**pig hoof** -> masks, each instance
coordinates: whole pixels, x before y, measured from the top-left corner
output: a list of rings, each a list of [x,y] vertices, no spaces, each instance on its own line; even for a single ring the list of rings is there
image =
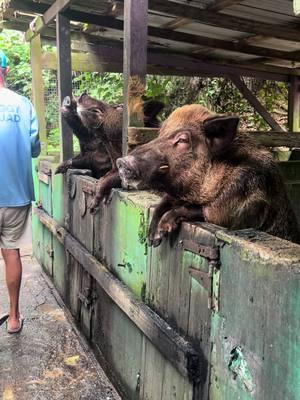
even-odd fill
[[[90,214],[95,215],[98,211],[99,210],[98,205],[94,200],[89,206],[89,210]]]
[[[63,166],[58,166],[55,171],[55,174],[63,174],[67,172],[68,168],[68,166],[62,165]]]
[[[155,238],[157,239],[153,239],[152,242],[152,247],[154,247],[154,248],[159,246],[161,244],[162,240],[162,238]]]
[[[98,212],[99,208],[97,207],[90,207],[89,211],[90,209],[90,214],[94,215]]]

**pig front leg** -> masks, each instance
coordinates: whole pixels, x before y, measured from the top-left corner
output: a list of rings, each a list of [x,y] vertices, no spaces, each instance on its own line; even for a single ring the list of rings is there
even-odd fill
[[[121,179],[120,179],[118,171],[113,170],[115,171],[110,171],[103,177],[98,180],[96,187],[96,191],[95,196],[89,207],[91,213],[94,214],[97,212],[99,205],[103,199],[106,203],[107,202],[112,188],[121,188]]]
[[[55,173],[56,174],[60,174],[60,173],[64,174],[66,173],[68,169],[90,169],[90,162],[88,159],[81,156],[77,156],[62,163],[56,168]]]
[[[204,221],[202,207],[196,206],[187,206],[183,205],[181,206],[175,207],[163,214],[157,226],[156,230],[154,234],[152,243],[153,247],[157,247],[161,242],[162,238],[178,230],[178,229],[183,221]]]
[[[159,204],[155,207],[152,219],[149,227],[148,236],[148,240],[149,246],[153,246],[155,247],[159,245],[161,240],[157,243],[158,238],[157,233],[159,223],[163,215],[168,211],[174,206],[175,199],[166,193],[162,198]]]

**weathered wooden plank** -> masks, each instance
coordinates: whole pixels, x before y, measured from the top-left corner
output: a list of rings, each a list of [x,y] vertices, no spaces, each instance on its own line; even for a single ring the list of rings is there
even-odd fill
[[[137,145],[146,143],[158,137],[159,129],[157,128],[147,128],[133,127],[129,127],[128,130],[128,145]]]
[[[37,16],[30,24],[30,26],[25,35],[26,40],[31,40],[52,22],[53,22],[57,15],[67,9],[71,4],[73,0],[56,0],[45,12],[42,16]],[[33,5],[29,5],[24,4],[25,9],[31,9]],[[41,12],[42,7],[38,6],[38,10],[34,12]],[[21,4],[21,8],[23,7]],[[18,6],[18,4],[15,5]]]
[[[32,40],[30,45],[31,53],[32,82],[32,86],[33,102],[37,115],[39,123],[39,136],[41,144],[41,155],[47,154],[47,139],[46,126],[45,113],[44,90],[43,79],[42,74],[41,51],[41,40],[39,35]]]
[[[191,345],[174,331],[169,325],[142,302],[137,300],[126,287],[119,281],[99,262],[70,234],[43,211],[35,208],[34,213],[39,219],[60,241],[71,254],[100,285],[110,297],[119,307],[159,350],[178,370],[183,376],[188,378],[192,381],[198,379],[200,372],[200,363],[199,354],[193,349]]]
[[[300,79],[297,77],[291,77],[290,80],[289,90],[288,105],[288,119],[289,129],[292,131],[296,131],[300,132]]]
[[[291,70],[284,68],[265,68],[260,66],[256,69],[253,68],[229,64],[225,65],[217,63],[212,63],[195,58],[180,54],[154,51],[149,50],[147,60],[147,73],[154,73],[166,75],[201,76],[222,76],[232,74],[240,74],[244,76],[255,77],[259,79],[268,79],[276,81],[287,81]],[[118,48],[113,48],[106,46],[96,45],[91,47],[91,53],[97,55],[97,59],[91,56],[91,68],[87,66],[83,67],[84,63],[89,64],[89,57],[85,54],[77,54],[74,59],[74,67],[85,70],[89,70],[95,68],[100,71],[112,71],[119,72],[123,55],[122,51]],[[47,54],[45,57],[44,65],[50,68],[55,68],[55,54]]]
[[[242,81],[240,77],[235,76],[231,76],[230,79],[242,94],[254,108],[262,117],[268,124],[273,130],[275,130],[284,131],[271,115],[265,108],[248,88],[244,82]]]
[[[217,237],[223,244],[220,248],[221,258],[220,285],[220,311],[213,314],[212,357],[211,391],[209,398],[226,400],[239,399],[298,399],[300,395],[299,375],[300,361],[299,335],[300,325],[299,315],[300,309],[300,246],[290,242],[273,237],[265,233],[250,229],[237,232],[217,231]]]
[[[123,85],[124,101],[122,143],[122,149],[123,155],[126,155],[128,150],[128,126],[143,126],[144,116],[143,112],[142,99],[145,88],[145,80],[147,65],[147,37],[148,15],[148,0],[125,0],[124,7],[124,39],[123,62],[123,67],[124,87]]]
[[[192,6],[189,4],[183,4],[168,0],[169,1],[161,0],[149,0],[149,10],[158,11],[167,14],[190,19],[204,24],[216,26],[240,32],[247,32],[252,34],[270,36],[271,32],[272,37],[280,39],[291,40],[299,42],[300,40],[298,29],[292,29],[285,26],[275,25],[267,23],[263,23],[249,19],[233,16],[224,13],[220,19],[220,14],[213,11],[202,9],[198,7]]]
[[[57,43],[58,61],[58,97],[59,105],[61,105],[64,97],[67,96],[71,96],[72,92],[72,79],[71,56],[70,29],[70,20],[58,13],[56,20]],[[59,119],[61,155],[61,161],[65,161],[73,156],[73,136],[72,131],[62,116],[61,111],[59,111]]]
[[[241,0],[211,0],[211,1],[206,8],[208,10],[220,11],[221,10],[231,6],[237,4],[241,2]]]
[[[68,8],[71,4],[73,0],[56,0],[49,8],[45,13],[44,12],[43,18],[45,25],[47,25],[55,19],[58,13],[61,13]]]
[[[290,52],[267,48],[248,44],[246,40],[232,41],[217,39],[202,35],[198,35],[175,31],[169,28],[167,24],[163,27],[158,27],[148,26],[148,35],[151,37],[157,37],[165,39],[194,45],[196,44],[208,47],[253,55],[264,57],[276,58],[284,60],[300,61],[300,56],[299,52]],[[69,19],[76,21],[106,27],[123,31],[123,21],[107,16],[101,16],[88,13],[84,13],[74,10],[70,10],[64,13]]]
[[[300,137],[299,133],[295,132],[284,132],[280,131],[282,132],[249,132],[249,134],[254,136],[257,141],[261,144],[267,147],[277,147],[284,146],[292,148],[290,147],[300,147]]]

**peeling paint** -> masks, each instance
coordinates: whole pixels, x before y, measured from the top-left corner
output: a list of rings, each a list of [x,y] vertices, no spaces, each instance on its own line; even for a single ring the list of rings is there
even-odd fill
[[[246,360],[241,347],[237,346],[238,347],[234,347],[230,353],[230,357],[228,365],[229,370],[232,372],[234,380],[238,379],[241,381],[248,392],[253,392],[255,388],[255,385]]]

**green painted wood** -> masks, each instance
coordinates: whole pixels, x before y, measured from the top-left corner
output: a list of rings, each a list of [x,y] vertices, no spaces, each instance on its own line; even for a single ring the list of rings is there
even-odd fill
[[[65,269],[66,265],[66,253],[62,244],[53,236],[53,249],[54,253],[53,262],[53,280],[56,287],[58,291],[64,300],[66,300],[66,295],[65,291],[66,285],[66,273]],[[62,225],[64,225],[63,193],[63,189],[64,181],[62,175],[55,175],[52,172],[52,205],[53,217],[56,221]],[[56,167],[55,163],[52,167],[52,171],[54,171]]]
[[[193,400],[193,385],[183,378],[181,374],[169,363],[165,359],[157,349],[153,345],[153,344],[144,337],[143,350],[143,364],[141,372],[140,383],[141,387],[139,399],[150,400],[181,399],[179,400]]]
[[[38,201],[41,207],[52,217],[52,185],[51,164],[50,162],[42,159],[40,159],[38,167],[38,178],[39,182],[38,191]],[[44,226],[40,226],[38,230],[38,241],[40,248],[40,261],[46,272],[51,276],[53,275],[53,245],[52,236],[50,232]]]
[[[263,233],[255,233],[252,229],[234,233],[218,231],[217,236],[223,243],[221,250],[220,297],[220,310],[213,314],[213,331],[212,338],[213,344],[210,398],[226,400],[247,399],[276,399],[295,400],[300,398],[300,349],[299,342],[300,320],[300,246],[275,238]]]
[[[158,197],[144,192],[134,193],[120,191],[114,196],[107,210],[102,215],[97,215],[97,219],[95,231],[95,247],[101,252],[100,259],[104,260],[108,268],[123,282],[128,286],[137,297],[144,299],[147,273],[147,254],[148,250],[146,236],[148,224],[148,211],[149,205],[158,201]],[[99,243],[100,238],[101,244]]]
[[[103,206],[98,214],[93,218],[86,209],[96,182],[92,178],[72,176],[71,181],[76,187],[70,186],[73,198],[66,191],[67,181],[57,177],[52,180],[52,212],[55,219],[66,226],[78,240],[119,278],[137,297],[142,299],[192,343],[203,357],[204,373],[199,383],[192,387],[115,304],[108,297],[96,283],[70,255],[64,260],[63,247],[54,251],[54,280],[65,295],[65,300],[86,335],[91,341],[106,370],[118,386],[124,399],[207,399],[208,379],[210,375],[210,400],[276,399],[276,394],[287,400],[296,399],[299,394],[299,347],[296,341],[300,326],[298,320],[300,303],[299,296],[299,247],[263,234],[258,234],[258,239],[241,235],[235,236],[208,225],[183,224],[179,237],[164,242],[156,250],[146,246],[146,234],[149,221],[149,207],[159,200],[157,196],[144,192],[128,192],[116,191],[109,205]],[[189,267],[206,272],[208,268],[208,261],[183,247],[184,240],[190,240],[206,246],[214,246],[216,231],[220,242],[226,244],[221,249],[221,270],[213,274],[213,311],[208,306],[211,295],[205,287],[189,274]],[[92,307],[85,307],[77,296],[86,286],[94,291],[97,297]],[[286,183],[296,205],[298,184],[293,181]],[[43,182],[38,182],[47,208],[47,192]],[[287,177],[296,177],[295,172],[287,170],[292,164],[285,165]],[[44,257],[44,248],[40,247],[40,257]]]
[[[92,194],[95,189],[95,179],[70,174],[66,177],[67,187],[64,195],[69,197],[68,208],[68,220],[67,224],[70,232],[89,252],[93,253],[94,227],[94,218],[89,211],[88,207],[92,199]],[[70,283],[74,307],[74,311],[78,317],[81,328],[86,337],[90,339],[91,333],[91,322],[93,307],[91,298],[93,290],[93,283],[91,277],[77,261],[70,257],[70,262],[76,265],[68,265],[74,272],[76,276],[76,283]],[[68,281],[72,280],[72,276],[68,275]]]
[[[102,365],[118,389],[124,399],[139,399],[140,385],[140,376],[142,365],[141,357],[142,351],[143,337],[141,333],[136,327],[112,301],[98,285],[96,285],[97,300],[95,304],[95,309],[93,319],[93,333],[92,340]]]

